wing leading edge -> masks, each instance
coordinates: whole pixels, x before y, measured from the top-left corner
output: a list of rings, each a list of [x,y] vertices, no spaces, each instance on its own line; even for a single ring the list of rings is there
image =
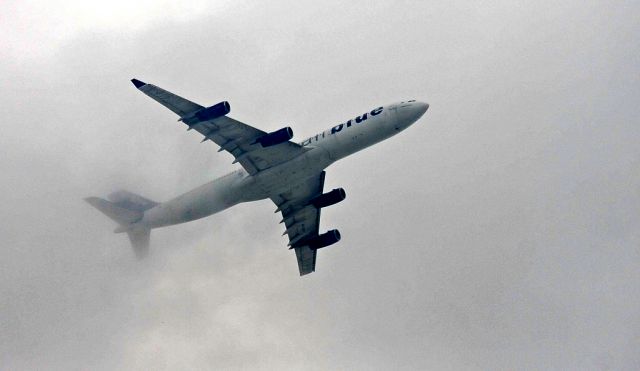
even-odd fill
[[[288,141],[269,147],[264,147],[256,142],[260,138],[264,137],[267,133],[263,131],[229,117],[223,116],[208,120],[193,122],[194,114],[206,108],[152,84],[148,84],[133,78],[132,82],[137,89],[180,116],[180,122],[188,118],[188,130],[195,130],[204,136],[202,142],[210,140],[220,146],[219,152],[224,150],[230,153],[234,158],[234,163],[238,162],[249,174],[253,174],[289,160],[309,150],[298,144]]]

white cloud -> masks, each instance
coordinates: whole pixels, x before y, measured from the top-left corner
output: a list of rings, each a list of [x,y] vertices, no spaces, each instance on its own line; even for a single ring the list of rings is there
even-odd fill
[[[0,58],[0,96],[4,108],[0,163],[0,335],[0,364],[7,369],[205,369],[218,368],[417,369],[638,369],[639,289],[640,198],[637,191],[640,132],[636,109],[639,98],[636,7],[623,8],[581,3],[491,3],[476,8],[461,3],[389,2],[374,6],[288,2],[244,4],[193,11],[185,23],[170,4],[87,9],[84,5],[3,3],[1,27],[21,25],[23,34],[10,29],[1,42],[11,42],[11,62]],[[232,116],[267,130],[290,124],[298,138],[318,132],[369,107],[409,97],[427,100],[432,105],[425,117],[408,131],[328,168],[327,188],[345,187],[349,198],[323,212],[322,229],[340,228],[344,240],[320,252],[317,272],[301,279],[270,201],[240,205],[200,221],[153,231],[153,255],[143,263],[133,260],[127,238],[111,233],[115,225],[81,201],[123,187],[161,202],[233,169],[230,157],[178,125],[170,112],[137,91],[127,80],[136,76],[204,104],[226,99],[232,102]]]
[[[3,1],[0,19],[0,32],[4,35],[0,40],[0,52],[4,58],[11,57],[21,60],[51,56],[63,44],[80,35],[90,33],[103,33],[125,35],[141,31],[153,25],[170,22],[183,23],[199,17],[204,13],[222,11],[231,1],[221,0],[213,1],[197,0],[185,1],[151,0],[130,1],[126,0],[102,1],[62,0],[46,1]]]

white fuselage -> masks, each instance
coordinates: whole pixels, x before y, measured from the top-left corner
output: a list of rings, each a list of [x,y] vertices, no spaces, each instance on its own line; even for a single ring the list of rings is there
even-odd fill
[[[323,170],[336,161],[390,137],[407,128],[425,113],[429,105],[421,102],[408,101],[377,108],[335,126],[303,141],[301,145],[311,149],[288,161],[251,175],[243,169],[236,170],[146,211],[143,218],[137,223],[147,228],[155,228],[182,223],[205,217],[226,209],[239,203],[259,200],[287,192],[291,187],[319,174]]]

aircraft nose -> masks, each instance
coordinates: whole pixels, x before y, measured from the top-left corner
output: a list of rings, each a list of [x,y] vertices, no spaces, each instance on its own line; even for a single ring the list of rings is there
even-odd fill
[[[424,113],[428,110],[429,106],[429,104],[424,102],[416,102],[415,107],[416,112],[417,116],[416,120],[424,115]]]
[[[408,107],[404,107],[403,117],[409,125],[413,123],[423,116],[429,107],[428,103],[420,102],[415,102]]]

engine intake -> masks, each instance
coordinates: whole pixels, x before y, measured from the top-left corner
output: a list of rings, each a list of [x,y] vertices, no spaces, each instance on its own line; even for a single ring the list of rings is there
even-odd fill
[[[316,197],[309,202],[317,208],[322,208],[328,206],[330,206],[342,201],[346,198],[346,193],[343,188],[337,188],[329,192]]]
[[[337,229],[333,229],[310,240],[305,243],[313,250],[316,250],[333,244],[339,241],[341,238],[340,232]]]
[[[200,121],[206,121],[211,120],[227,115],[230,111],[230,105],[226,100],[217,104],[207,108],[205,108],[195,113],[195,117]]]
[[[286,127],[267,134],[257,139],[255,143],[260,143],[264,147],[268,147],[276,145],[290,140],[293,136],[293,132],[290,127]]]

